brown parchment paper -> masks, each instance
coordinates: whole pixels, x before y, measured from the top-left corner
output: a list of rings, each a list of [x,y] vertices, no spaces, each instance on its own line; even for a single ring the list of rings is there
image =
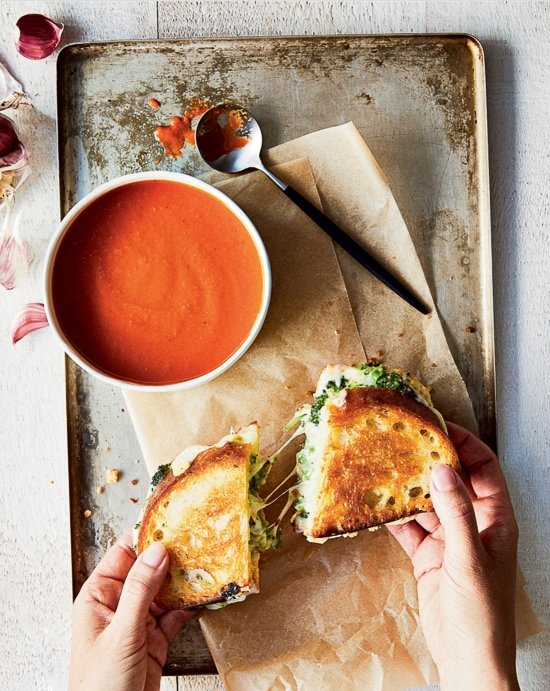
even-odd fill
[[[199,389],[171,394],[124,393],[150,472],[192,443],[215,443],[232,425],[237,427],[254,419],[261,421],[262,447],[267,449],[281,437],[281,427],[314,384],[320,371],[329,362],[355,362],[382,350],[388,363],[409,368],[434,387],[434,397],[445,414],[473,430],[477,428],[465,386],[452,359],[436,314],[430,319],[417,314],[339,251],[341,275],[331,242],[270,183],[257,173],[225,181],[217,175],[209,176],[250,215],[262,235],[271,259],[274,282],[272,303],[265,326],[251,350],[225,375]],[[436,681],[436,672],[425,645],[418,619],[416,585],[408,559],[387,531],[361,533],[357,538],[332,540],[324,545],[311,545],[285,525],[281,550],[262,556],[261,593],[236,606],[201,615],[202,628],[221,676],[228,689],[400,689]],[[384,177],[353,124],[312,134],[272,150],[268,156],[278,175],[299,190],[367,246],[427,303],[433,304],[413,244]],[[527,636],[539,629],[524,592],[518,588],[518,634]],[[268,488],[285,476],[294,462],[292,448],[276,463]]]

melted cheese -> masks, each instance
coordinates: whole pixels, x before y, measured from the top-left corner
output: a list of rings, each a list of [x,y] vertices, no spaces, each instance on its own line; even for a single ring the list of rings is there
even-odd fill
[[[174,476],[178,476],[184,473],[191,465],[198,455],[210,447],[202,445],[194,445],[185,449],[176,457],[172,463],[171,468]]]

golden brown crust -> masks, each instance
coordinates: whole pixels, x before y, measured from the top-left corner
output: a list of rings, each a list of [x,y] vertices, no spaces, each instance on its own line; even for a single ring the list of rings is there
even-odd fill
[[[170,565],[167,577],[155,601],[163,609],[183,609],[225,601],[227,593],[238,595],[258,591],[255,570],[248,546],[249,536],[248,513],[248,464],[251,448],[248,444],[229,442],[222,447],[212,447],[200,453],[184,473],[175,477],[171,470],[157,486],[147,502],[139,530],[137,545],[138,555],[153,541],[160,540],[165,544],[170,556]]]
[[[433,509],[429,493],[429,479],[432,467],[439,463],[445,463],[456,469],[460,466],[455,449],[431,410],[411,397],[390,389],[359,387],[347,390],[345,399],[341,408],[329,399],[329,438],[323,454],[323,477],[314,518],[305,531],[306,535],[318,538],[347,533],[378,525]]]

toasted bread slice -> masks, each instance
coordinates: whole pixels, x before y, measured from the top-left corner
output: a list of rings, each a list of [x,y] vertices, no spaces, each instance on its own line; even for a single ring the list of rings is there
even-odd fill
[[[185,451],[170,465],[161,467],[155,478],[138,528],[136,550],[139,555],[154,541],[164,542],[170,556],[170,566],[167,576],[155,601],[161,607],[167,609],[180,609],[243,600],[248,594],[259,592],[258,554],[250,552],[249,471],[250,462],[258,453],[258,429],[255,423],[235,434],[230,435],[213,447],[191,447]]]
[[[408,393],[409,386],[400,392],[394,379],[395,386],[384,388],[369,386],[338,387],[322,401],[312,423],[311,406],[304,428],[306,435],[304,448],[298,455],[298,469],[301,481],[298,487],[299,496],[294,520],[297,529],[313,542],[335,536],[352,534],[360,530],[407,518],[421,512],[432,510],[429,482],[431,470],[436,464],[445,463],[456,469],[460,467],[457,454],[424,392],[422,397]]]

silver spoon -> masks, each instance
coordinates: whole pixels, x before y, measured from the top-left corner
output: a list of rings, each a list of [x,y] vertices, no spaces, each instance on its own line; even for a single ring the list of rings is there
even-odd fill
[[[422,314],[428,314],[429,310],[380,264],[360,245],[293,188],[282,181],[265,166],[261,159],[262,133],[258,123],[251,113],[241,106],[234,104],[222,104],[212,107],[202,115],[196,126],[196,143],[198,151],[205,162],[214,169],[226,173],[237,173],[252,169],[260,170],[280,188],[282,192],[316,223],[325,232],[374,276]]]

